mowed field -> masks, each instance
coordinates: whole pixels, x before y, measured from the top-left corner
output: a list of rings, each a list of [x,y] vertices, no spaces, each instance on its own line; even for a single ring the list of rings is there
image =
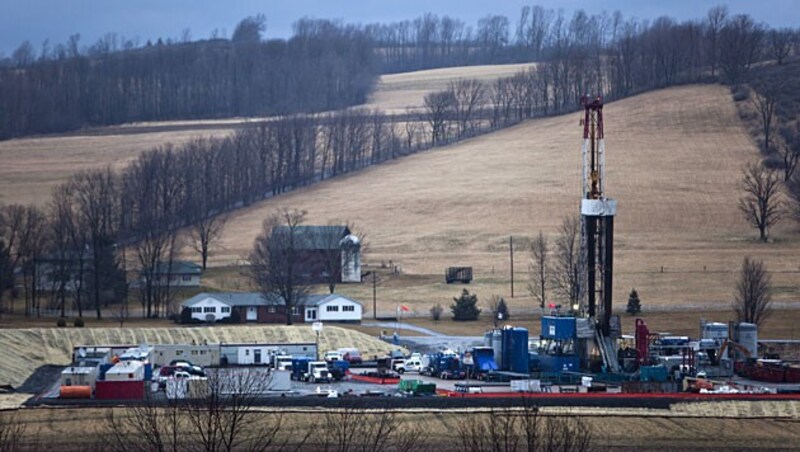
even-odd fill
[[[553,239],[563,218],[577,212],[580,197],[581,131],[578,113],[532,121],[458,144],[409,157],[290,193],[237,212],[229,222],[215,264],[234,261],[246,254],[263,221],[275,208],[286,207],[308,210],[308,224],[324,224],[334,219],[347,219],[359,225],[369,236],[368,264],[391,263],[400,267],[403,274],[380,287],[378,310],[393,311],[398,303],[405,304],[424,314],[433,302],[447,305],[460,288],[442,283],[445,267],[462,265],[475,267],[476,282],[470,286],[484,301],[493,294],[510,296],[508,239],[513,235],[517,246],[515,271],[517,297],[510,301],[512,308],[534,305],[525,292],[528,256],[524,241],[541,231]],[[799,306],[798,295],[800,238],[790,222],[772,232],[776,243],[762,244],[755,240],[756,232],[746,225],[737,207],[742,165],[758,158],[758,152],[737,118],[735,107],[726,87],[706,85],[677,87],[637,96],[606,105],[607,194],[619,202],[615,231],[615,297],[620,308],[632,287],[638,289],[645,308],[721,310],[730,306],[737,271],[743,257],[749,255],[764,259],[773,274],[777,301],[784,306]],[[371,287],[342,285],[339,290],[371,300]]]
[[[218,120],[183,120],[127,124],[60,135],[15,139],[0,142],[0,203],[30,203],[44,205],[50,198],[53,187],[63,182],[72,174],[82,169],[101,168],[109,165],[118,170],[124,167],[141,152],[169,143],[179,145],[195,137],[225,136],[244,123],[268,118],[231,118]],[[375,92],[365,107],[392,113],[405,113],[406,108],[421,108],[425,95],[431,91],[445,89],[451,82],[463,78],[476,78],[488,83],[497,78],[511,75],[531,65],[516,64],[449,68],[387,75],[379,78]]]
[[[433,69],[402,73],[384,75],[380,77],[375,89],[367,103],[366,107],[379,109],[388,113],[396,114],[405,112],[407,108],[417,109],[423,107],[425,95],[433,91],[439,91],[447,89],[450,84],[460,79],[477,79],[489,86],[497,78],[508,77],[535,65],[531,63],[526,64],[490,65]]]

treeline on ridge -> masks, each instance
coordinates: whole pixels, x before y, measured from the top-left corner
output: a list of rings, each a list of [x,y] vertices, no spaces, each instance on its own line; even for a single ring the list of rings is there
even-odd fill
[[[109,35],[86,51],[79,50],[79,36],[73,36],[67,45],[60,45],[53,51],[45,50],[37,60],[33,46],[26,42],[14,54],[10,67],[0,69],[0,139],[32,134],[70,131],[83,127],[158,120],[276,115],[337,109],[364,102],[374,83],[376,75],[370,43],[362,31],[354,27],[329,27],[314,35],[297,36],[289,40],[260,40],[263,23],[249,17],[239,27],[256,27],[256,33],[236,32],[231,40],[221,39],[166,44],[160,41],[137,48],[128,40],[120,46],[115,35]]]

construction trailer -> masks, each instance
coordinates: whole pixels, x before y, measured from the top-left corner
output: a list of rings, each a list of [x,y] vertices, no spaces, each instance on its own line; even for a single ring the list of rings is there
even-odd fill
[[[220,362],[220,344],[164,344],[154,346],[153,364],[160,367],[167,366],[172,362],[176,360],[185,360],[202,367],[212,367],[219,366]]]
[[[274,360],[274,356],[283,355],[289,355],[295,357],[304,357],[315,358],[317,355],[317,345],[314,343],[272,343],[262,344],[254,343],[252,344],[241,343],[237,344],[219,344],[220,362],[220,366],[261,365],[270,365]]]
[[[62,386],[88,386],[94,388],[98,373],[98,366],[85,367],[71,366],[62,370],[60,381]]]

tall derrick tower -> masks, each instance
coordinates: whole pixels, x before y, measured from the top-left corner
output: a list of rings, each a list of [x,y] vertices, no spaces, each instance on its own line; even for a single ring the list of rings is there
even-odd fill
[[[603,124],[603,99],[599,96],[592,98],[585,95],[581,100],[584,110],[584,140],[582,152],[583,160],[581,214],[581,242],[582,292],[581,296],[586,314],[594,320],[599,331],[606,337],[610,334],[610,328],[612,309],[613,242],[613,228],[616,211],[616,201],[605,196],[605,148]]]

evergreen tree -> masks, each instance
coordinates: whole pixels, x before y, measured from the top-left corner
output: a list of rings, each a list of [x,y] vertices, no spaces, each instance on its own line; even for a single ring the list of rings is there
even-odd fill
[[[631,315],[637,314],[641,312],[641,305],[638,293],[634,288],[630,293],[629,296],[626,312]]]
[[[453,319],[457,321],[468,321],[477,320],[481,311],[477,306],[478,298],[476,294],[470,294],[467,289],[464,289],[459,297],[454,297],[454,303],[450,307],[453,313]]]

